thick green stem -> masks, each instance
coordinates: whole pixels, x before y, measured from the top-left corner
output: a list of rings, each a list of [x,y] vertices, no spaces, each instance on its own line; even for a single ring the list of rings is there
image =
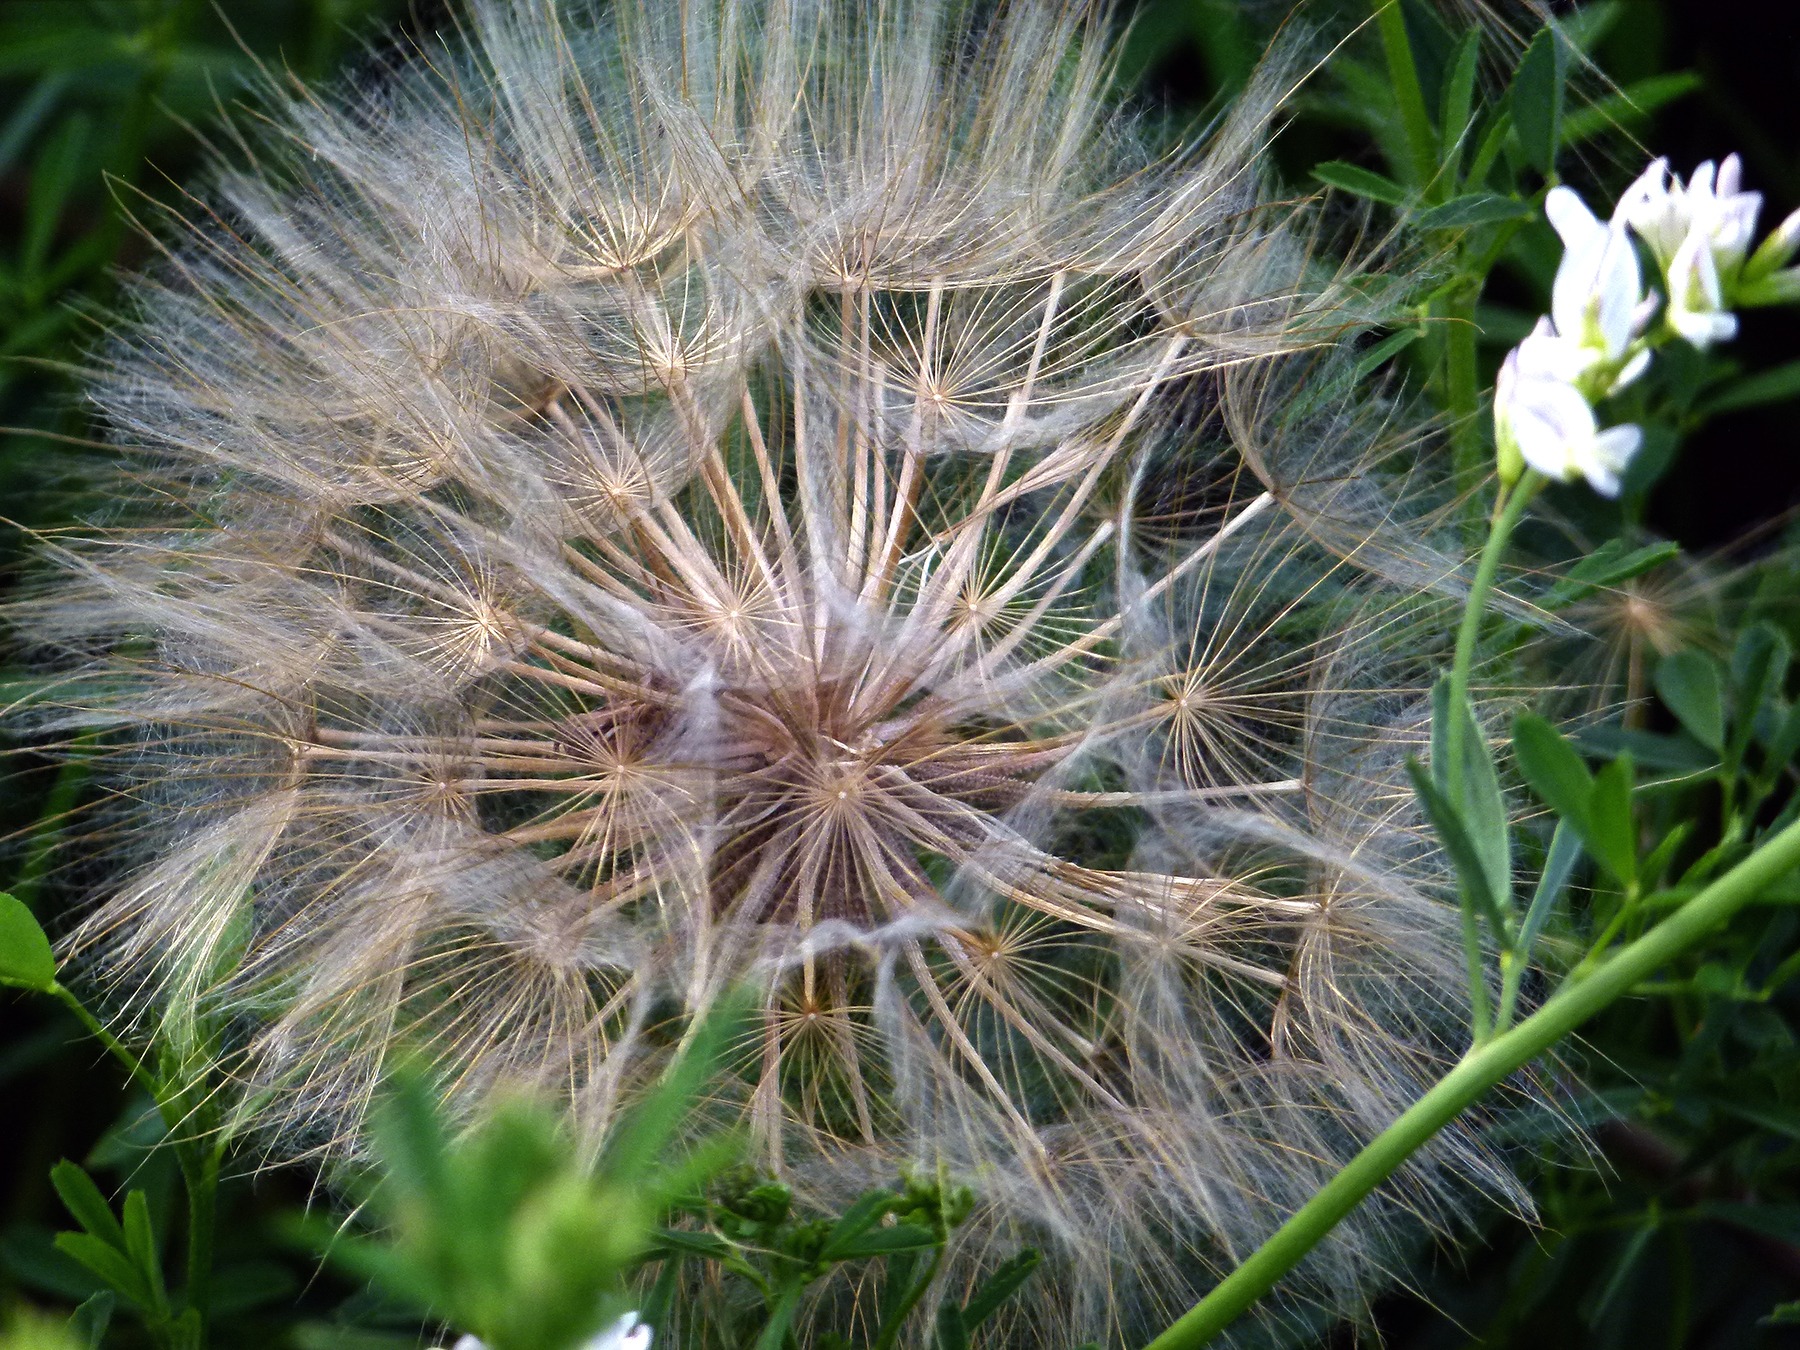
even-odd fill
[[[1399,0],[1373,0],[1376,18],[1411,160],[1410,169],[1415,185],[1422,188],[1431,182],[1436,172],[1436,136],[1426,103]]]
[[[1800,822],[1792,823],[1767,840],[1760,848],[1639,939],[1621,949],[1583,978],[1568,981],[1530,1017],[1467,1054],[1451,1071],[1361,1151],[1275,1233],[1198,1304],[1150,1344],[1147,1350],[1188,1350],[1205,1345],[1306,1256],[1351,1211],[1435,1135],[1487,1092],[1730,918],[1734,912],[1800,864]]]
[[[214,1257],[218,1186],[223,1152],[216,1146],[201,1146],[199,1141],[191,1141],[198,1156],[182,1166],[188,1204],[186,1271],[186,1306],[199,1314],[202,1339],[206,1323],[210,1298],[210,1286]]]

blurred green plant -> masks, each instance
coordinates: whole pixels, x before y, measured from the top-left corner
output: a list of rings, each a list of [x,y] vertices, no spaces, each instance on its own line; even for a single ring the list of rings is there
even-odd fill
[[[737,1153],[735,1139],[722,1134],[683,1154],[676,1151],[685,1124],[717,1059],[735,1013],[727,1008],[698,1028],[656,1092],[622,1126],[595,1168],[586,1166],[551,1112],[527,1099],[507,1104],[460,1134],[443,1118],[435,1082],[417,1067],[397,1071],[373,1114],[370,1162],[362,1170],[355,1231],[343,1231],[329,1218],[314,1215],[298,1223],[295,1231],[335,1264],[422,1321],[443,1321],[477,1337],[490,1350],[572,1350],[629,1309],[625,1280],[651,1249],[659,1224],[671,1207],[695,1195]],[[313,1345],[329,1341],[324,1328],[314,1328]]]

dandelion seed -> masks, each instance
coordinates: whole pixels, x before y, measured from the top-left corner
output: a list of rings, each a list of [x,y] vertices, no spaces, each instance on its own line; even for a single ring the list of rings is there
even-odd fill
[[[93,390],[125,462],[118,521],[56,551],[60,574],[17,617],[92,692],[41,717],[107,738],[115,873],[73,943],[144,1030],[216,1020],[245,1117],[283,1154],[353,1152],[373,1084],[401,1046],[433,1059],[462,1106],[520,1087],[554,1096],[594,1146],[723,989],[754,982],[761,1012],[702,1115],[747,1124],[757,1157],[809,1203],[833,1207],[908,1166],[946,1169],[983,1196],[945,1275],[966,1282],[1021,1241],[1049,1247],[1060,1263],[1009,1335],[1137,1335],[1258,1238],[1460,1051],[1465,1022],[1457,916],[1403,774],[1423,738],[1422,665],[1457,594],[1458,554],[1399,408],[1349,389],[1346,335],[1372,318],[1365,265],[1327,267],[1305,210],[1264,191],[1260,154],[1294,64],[1274,54],[1207,144],[1158,153],[1106,95],[1106,34],[1078,7],[1017,3],[984,22],[935,1],[590,6],[475,3],[467,41],[391,71],[375,90],[291,109],[282,148],[220,179],[218,219],[173,222],[171,262],[139,287]],[[1510,1185],[1466,1130],[1342,1233],[1292,1295],[1341,1308],[1384,1269],[1382,1233],[1404,1211],[1441,1224],[1462,1181]]]

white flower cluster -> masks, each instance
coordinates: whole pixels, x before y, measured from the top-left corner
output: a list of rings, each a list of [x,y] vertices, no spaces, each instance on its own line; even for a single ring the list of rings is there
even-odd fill
[[[652,1328],[640,1321],[637,1312],[629,1312],[585,1343],[581,1350],[649,1350],[652,1339]],[[486,1350],[484,1343],[472,1335],[464,1335],[455,1342],[450,1350]]]
[[[1737,334],[1736,308],[1800,300],[1800,266],[1786,266],[1800,248],[1800,210],[1789,216],[1752,255],[1750,247],[1762,201],[1761,193],[1740,191],[1741,163],[1735,154],[1716,167],[1709,160],[1684,182],[1659,158],[1625,191],[1608,222],[1598,220],[1575,191],[1559,185],[1546,196],[1545,212],[1566,248],[1553,285],[1551,311],[1504,361],[1495,388],[1495,428],[1502,474],[1511,478],[1525,465],[1562,482],[1584,477],[1597,492],[1617,496],[1621,474],[1642,441],[1641,429],[1629,424],[1600,429],[1594,406],[1643,374],[1658,336],[1682,338],[1701,350]],[[1662,335],[1648,332],[1663,298],[1645,287],[1633,234],[1645,244],[1660,270],[1668,295]]]

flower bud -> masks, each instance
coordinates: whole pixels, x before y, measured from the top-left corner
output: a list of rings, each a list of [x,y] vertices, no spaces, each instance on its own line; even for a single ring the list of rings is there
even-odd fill
[[[1751,286],[1757,281],[1786,266],[1800,249],[1800,210],[1796,210],[1783,220],[1749,259],[1742,272],[1743,283]]]

